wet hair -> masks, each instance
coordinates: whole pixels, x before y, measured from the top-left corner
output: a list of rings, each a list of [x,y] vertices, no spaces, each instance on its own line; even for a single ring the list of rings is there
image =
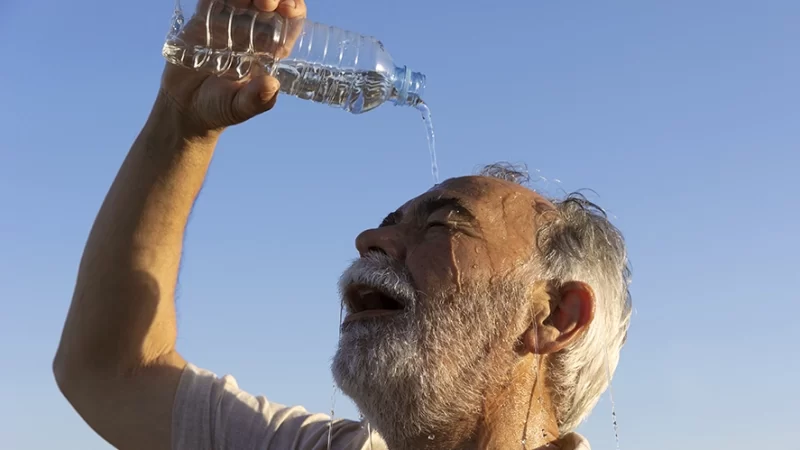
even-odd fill
[[[573,193],[561,198],[547,198],[555,207],[555,211],[546,213],[547,220],[537,232],[538,260],[538,278],[560,282],[581,281],[590,285],[595,294],[595,316],[588,329],[571,345],[549,358],[548,383],[551,388],[559,429],[562,433],[573,431],[590,413],[609,384],[618,364],[621,349],[626,340],[632,309],[629,288],[631,273],[624,241],[621,233],[608,219],[607,213],[580,193]],[[478,174],[528,186],[530,178],[526,167],[504,163],[496,163],[483,167]]]

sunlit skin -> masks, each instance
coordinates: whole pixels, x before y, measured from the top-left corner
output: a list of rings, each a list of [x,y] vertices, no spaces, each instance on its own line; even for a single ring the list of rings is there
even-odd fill
[[[356,238],[356,248],[362,256],[371,251],[382,252],[403,263],[411,274],[418,290],[423,293],[439,292],[443,289],[454,289],[456,297],[462,283],[483,283],[502,278],[526,262],[537,257],[535,241],[537,231],[554,213],[554,206],[541,195],[516,183],[480,176],[468,176],[447,180],[389,214],[378,227],[364,231]],[[403,448],[503,449],[518,446],[527,423],[527,448],[557,448],[559,432],[545,381],[546,373],[541,357],[561,350],[581,334],[593,318],[593,293],[584,283],[567,283],[557,288],[543,279],[531,286],[530,299],[536,318],[521,310],[518,323],[509,325],[509,330],[520,342],[516,364],[509,368],[510,382],[501,386],[494,386],[486,393],[482,416],[436,432],[435,444],[422,435],[414,445],[406,444]],[[363,320],[382,320],[371,316]]]

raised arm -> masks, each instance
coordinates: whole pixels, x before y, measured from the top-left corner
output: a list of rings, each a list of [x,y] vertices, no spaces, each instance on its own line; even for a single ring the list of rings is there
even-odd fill
[[[74,294],[53,366],[59,388],[83,419],[108,442],[120,449],[169,449],[172,405],[180,375],[186,363],[175,349],[176,335],[174,292],[179,269],[184,231],[192,206],[202,185],[219,136],[226,127],[246,120],[271,108],[278,90],[277,80],[260,74],[246,83],[237,83],[169,66],[164,71],[162,86],[148,120],[129,152],[105,199],[93,226],[81,261]],[[272,0],[255,0],[259,9],[278,10],[286,16],[305,15],[305,4],[300,0],[295,7]],[[246,6],[249,0],[241,0],[239,6]]]

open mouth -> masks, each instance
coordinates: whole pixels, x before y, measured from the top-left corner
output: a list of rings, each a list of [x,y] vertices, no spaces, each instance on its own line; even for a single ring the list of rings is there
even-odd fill
[[[359,284],[355,284],[348,287],[345,292],[344,300],[346,304],[348,312],[345,322],[366,318],[399,313],[404,309],[404,302],[386,293],[372,287]]]

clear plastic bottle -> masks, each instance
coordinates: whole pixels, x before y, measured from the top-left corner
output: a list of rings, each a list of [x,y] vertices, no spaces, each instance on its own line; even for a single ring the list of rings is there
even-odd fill
[[[422,106],[422,95],[425,84],[425,76],[404,66],[397,66],[381,42],[371,37],[312,22],[306,19],[287,19],[276,13],[267,13],[253,9],[234,8],[221,1],[200,0],[196,14],[186,22],[178,1],[162,54],[168,62],[185,67],[240,79],[245,77],[253,70],[263,70],[279,79],[283,93],[336,107],[357,114],[369,111],[386,102],[415,107]]]

